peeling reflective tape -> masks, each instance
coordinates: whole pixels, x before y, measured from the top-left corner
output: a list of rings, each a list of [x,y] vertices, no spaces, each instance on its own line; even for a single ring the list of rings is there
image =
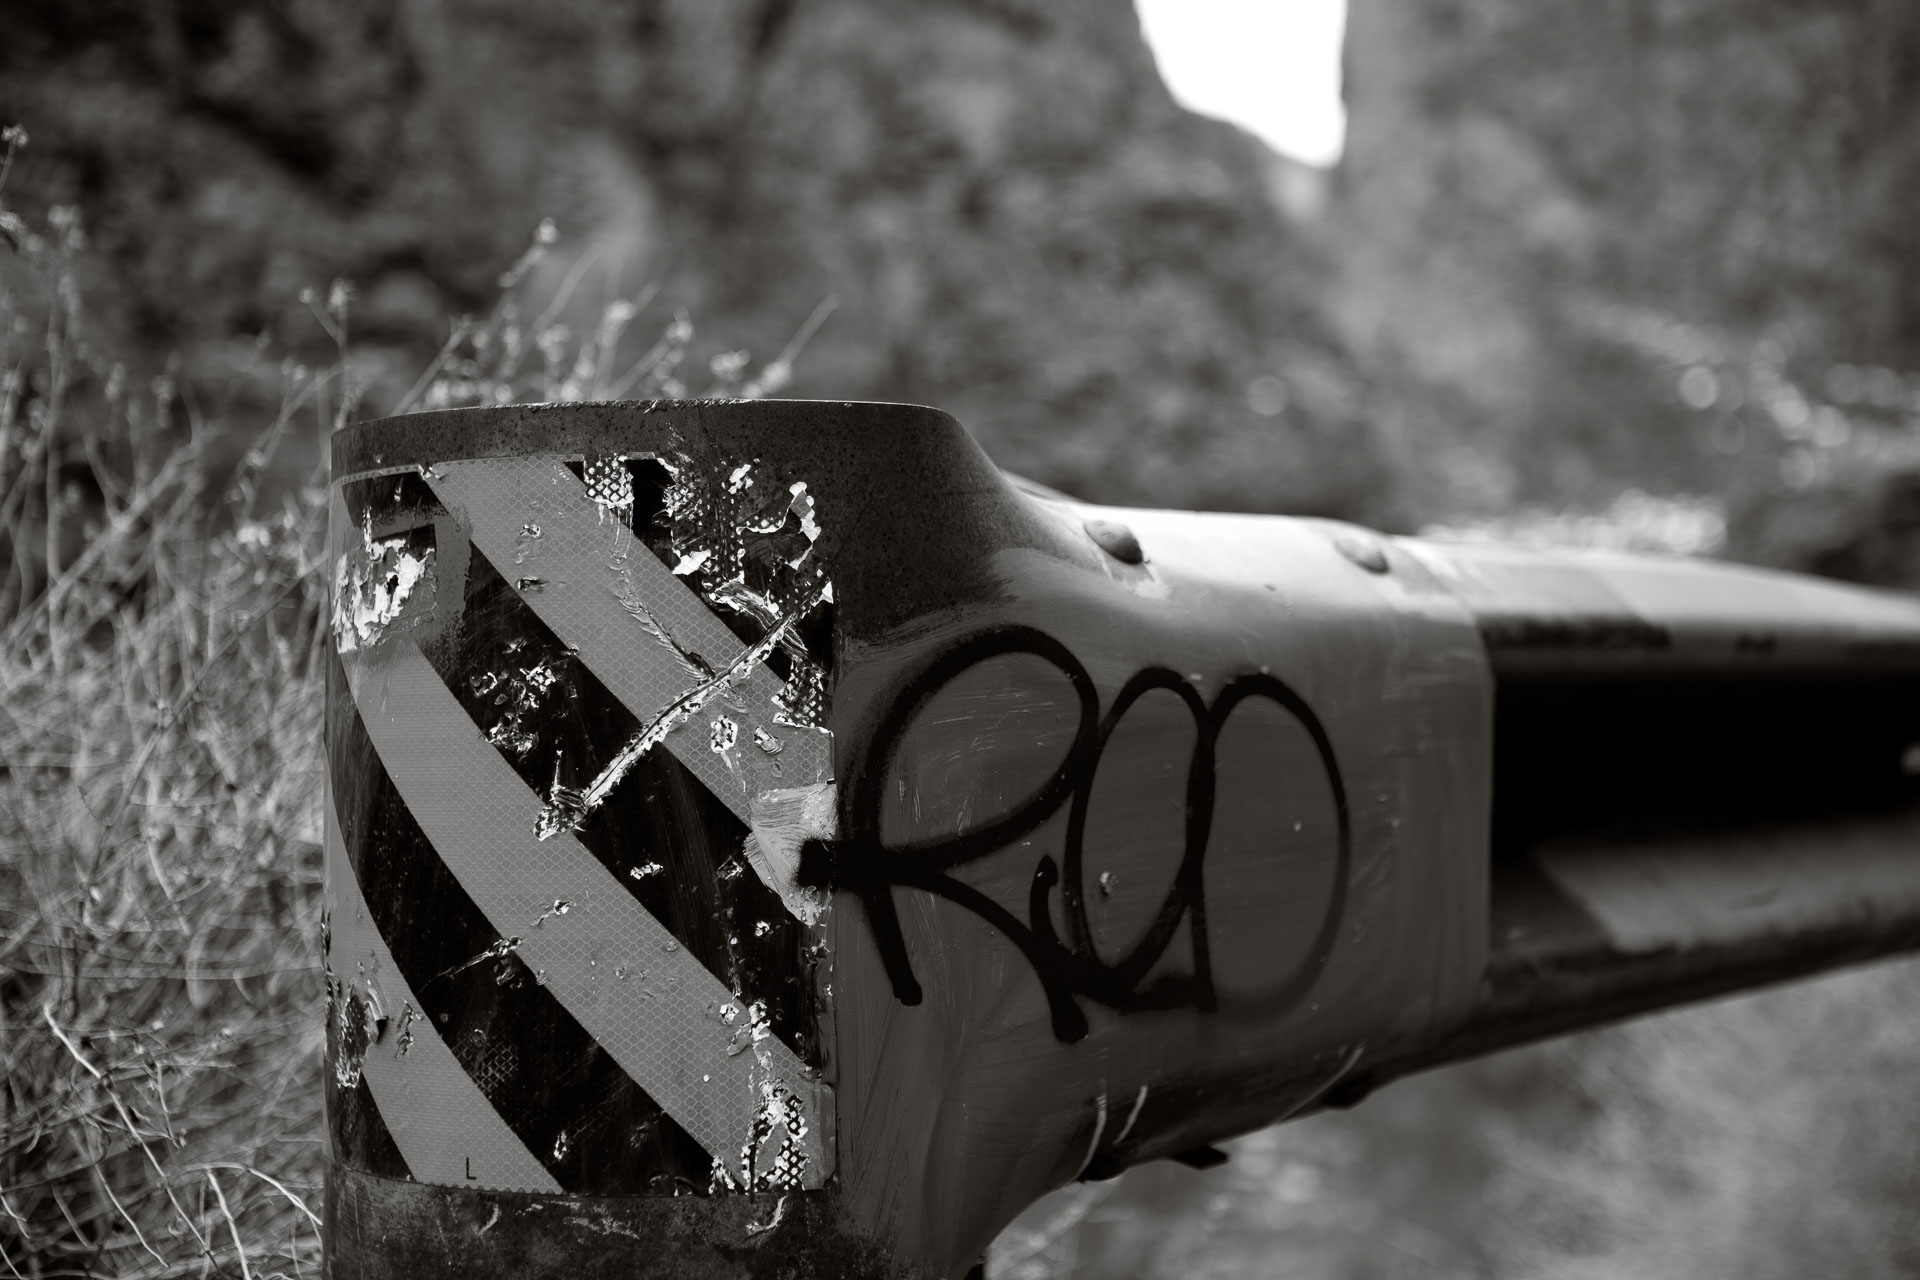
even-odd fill
[[[813,978],[822,958],[778,894],[752,872],[742,850],[750,832],[671,752],[659,751],[638,760],[633,776],[571,833],[700,963],[739,993],[748,1008],[761,1003],[771,1029],[811,1065],[818,1066],[819,985]],[[472,554],[461,624],[421,650],[450,693],[523,782],[534,791],[583,786],[641,730],[641,724],[540,620],[520,595],[477,549]],[[712,1160],[702,1151],[697,1171],[703,1183]]]
[[[381,1036],[363,1047],[355,1064],[413,1178],[420,1182],[491,1189],[554,1192],[562,1187],[503,1121],[448,1048],[395,963],[366,906],[342,842],[329,779],[326,788],[326,860],[332,967],[374,991],[387,1023]]]
[[[760,879],[778,893],[790,913],[808,925],[821,923],[827,904],[823,893],[796,883],[802,846],[810,839],[831,840],[838,835],[836,786],[829,781],[803,787],[772,790],[753,797],[751,816],[751,831],[745,843],[745,854]]]
[[[517,952],[519,941],[496,928],[437,852],[377,754],[336,653],[328,663],[328,761],[341,840],[370,916],[404,977],[457,1060],[502,1119],[566,1191],[602,1194],[680,1194],[710,1183],[714,1157],[648,1095],[543,984]]]
[[[356,525],[348,515],[340,486],[333,487],[330,533],[331,610],[330,627],[337,648],[343,652],[378,643],[392,632],[418,629],[436,619],[442,612],[434,535],[431,528],[375,526],[370,507],[362,506],[362,517]],[[403,484],[412,476],[364,483]]]
[[[716,1182],[764,1189],[820,1186],[831,1173],[830,1091],[729,989],[683,950],[677,940],[569,833],[541,842],[532,834],[543,804],[483,737],[414,644],[397,638],[382,646],[374,659],[343,663],[366,733],[413,816],[457,880],[545,987],[639,1085],[716,1158]]]
[[[469,527],[473,544],[520,588],[529,605],[643,724],[650,724],[666,709],[736,661],[748,647],[615,516],[591,496],[586,486],[561,461],[537,458],[502,458],[439,464],[428,479],[443,502]],[[762,792],[823,782],[833,777],[831,734],[775,721],[775,700],[786,688],[776,674],[757,662],[752,671],[665,735],[661,742],[742,819],[749,819],[752,798]]]

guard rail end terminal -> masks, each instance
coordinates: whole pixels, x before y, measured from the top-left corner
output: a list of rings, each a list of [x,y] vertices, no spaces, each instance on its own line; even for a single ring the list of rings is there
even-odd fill
[[[922,406],[806,401],[675,401],[458,409],[359,424],[334,436],[328,564],[333,594],[327,716],[328,1266],[333,1276],[958,1276],[1040,1194],[1325,1107],[1350,1104],[1397,1076],[1524,1041],[1920,946],[1920,603],[1905,596],[1713,562],[1422,542],[1327,520],[1100,508],[1002,474],[950,416]]]

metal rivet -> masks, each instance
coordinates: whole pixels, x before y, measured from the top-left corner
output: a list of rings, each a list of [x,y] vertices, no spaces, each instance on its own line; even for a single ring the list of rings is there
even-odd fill
[[[1368,536],[1343,532],[1333,539],[1336,549],[1348,560],[1370,573],[1383,574],[1389,572],[1390,564],[1383,548],[1379,542]]]
[[[1139,541],[1130,528],[1119,522],[1103,519],[1093,519],[1085,522],[1084,527],[1091,539],[1107,553],[1123,563],[1135,565],[1143,563],[1145,557]]]

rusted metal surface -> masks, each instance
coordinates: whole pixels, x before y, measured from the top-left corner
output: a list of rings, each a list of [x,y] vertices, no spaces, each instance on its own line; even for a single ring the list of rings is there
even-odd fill
[[[330,711],[334,1274],[377,1275],[490,1218],[520,1234],[496,1255],[462,1244],[439,1275],[656,1266],[663,1238],[692,1274],[754,1274],[784,1253],[801,1274],[956,1275],[1038,1194],[1356,1096],[1400,1072],[1530,1037],[1920,943],[1911,777],[1920,713],[1920,606],[1900,597],[1715,566],[1434,546],[1324,521],[1096,509],[1002,476],[946,414],[905,405],[677,402],[460,410],[352,427],[335,439],[338,666]]]

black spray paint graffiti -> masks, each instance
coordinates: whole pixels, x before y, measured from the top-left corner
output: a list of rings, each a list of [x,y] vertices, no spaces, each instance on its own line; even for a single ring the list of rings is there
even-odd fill
[[[1256,1001],[1255,1013],[1276,1014],[1303,999],[1331,954],[1345,902],[1350,864],[1349,818],[1345,792],[1330,741],[1314,711],[1285,682],[1266,674],[1246,674],[1230,681],[1209,707],[1179,673],[1158,667],[1141,670],[1123,687],[1103,717],[1091,676],[1062,643],[1032,628],[1011,626],[976,634],[943,654],[909,682],[876,729],[847,793],[843,841],[810,843],[803,855],[801,878],[817,887],[839,886],[861,898],[897,998],[911,1006],[923,996],[909,957],[893,897],[894,888],[918,889],[944,898],[980,916],[1022,950],[1044,988],[1057,1038],[1070,1043],[1086,1036],[1089,1027],[1078,997],[1124,1012],[1184,1007],[1210,1011],[1218,1005],[1210,959],[1203,872],[1214,816],[1216,743],[1229,714],[1246,699],[1266,698],[1298,720],[1314,743],[1335,803],[1337,834],[1332,890],[1312,944],[1294,970]],[[1054,666],[1068,680],[1080,704],[1075,738],[1058,768],[1032,795],[992,822],[960,833],[887,846],[881,839],[881,815],[897,752],[917,713],[950,682],[984,660],[1007,655],[1030,655]],[[1157,915],[1127,953],[1110,963],[1099,958],[1092,943],[1085,891],[1083,844],[1095,774],[1108,740],[1133,702],[1154,689],[1173,692],[1191,712],[1197,731],[1186,782],[1185,829],[1178,867]],[[1025,922],[984,893],[949,874],[953,869],[1021,840],[1065,806],[1070,806],[1061,863],[1044,854],[1034,870]],[[1145,981],[1185,923],[1191,940],[1193,973]],[[1061,892],[1065,937],[1053,927],[1049,898],[1056,886]]]

